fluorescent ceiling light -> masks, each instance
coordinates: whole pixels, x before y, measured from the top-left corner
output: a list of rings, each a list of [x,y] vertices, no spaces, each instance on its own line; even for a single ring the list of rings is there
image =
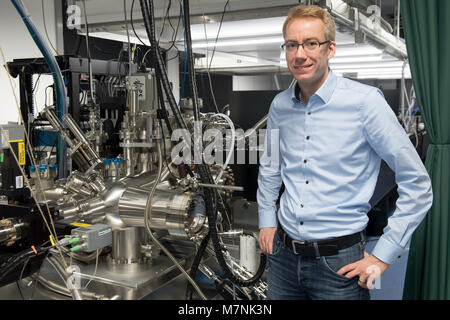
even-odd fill
[[[213,48],[214,46],[218,47],[241,46],[248,46],[260,44],[269,44],[278,43],[281,45],[284,41],[282,37],[268,37],[266,38],[241,39],[231,40],[218,40],[217,45],[213,39],[211,41],[205,42],[204,41],[195,43],[192,44],[192,48]]]
[[[238,21],[228,21],[223,22],[221,28],[220,28],[219,41],[225,38],[234,38],[266,36],[282,36],[282,27],[286,17],[271,17],[273,18],[257,19],[253,19]],[[219,29],[220,23],[215,23],[197,24],[191,25],[191,36],[193,41],[205,41],[205,27],[208,41],[215,41]]]
[[[122,35],[114,33],[106,32],[89,32],[89,36],[106,39],[119,41],[124,43],[128,42],[128,38],[126,35]],[[141,44],[141,43],[137,37],[133,36],[130,35],[130,43],[137,44]],[[147,38],[144,38],[143,40],[145,44],[146,42]],[[80,33],[78,34],[82,35],[84,34]]]
[[[393,61],[385,62],[381,61],[379,62],[357,63],[358,64],[348,63],[342,64],[330,63],[330,67],[337,70],[344,69],[373,69],[394,68],[398,68],[401,70],[403,67],[403,62],[401,61]],[[409,68],[408,64],[405,68],[405,70],[409,69]]]
[[[369,56],[365,56],[343,57],[333,57],[333,58],[329,60],[330,64],[343,64],[347,63],[348,64],[355,63],[376,62],[384,62],[383,57],[382,55],[370,55]],[[280,57],[280,62],[282,62],[286,63],[286,60],[284,52],[281,52]],[[386,62],[399,61],[394,59],[393,59],[391,60],[386,60]]]
[[[335,69],[335,68],[331,66],[331,70],[341,73],[369,73],[373,74],[394,73],[402,73],[402,68],[365,68],[357,69],[353,68],[339,69]],[[405,69],[405,74],[410,73],[409,70]]]
[[[357,72],[345,71],[347,72],[338,71],[334,71],[336,75],[344,76],[348,76],[352,75],[354,77],[358,79],[402,79],[402,72],[391,72],[375,72],[371,71]],[[411,75],[409,73],[405,73],[404,76],[405,79],[411,79]]]
[[[362,79],[360,80],[367,79],[372,79],[387,80],[402,79],[402,76],[398,74],[386,75],[376,75],[364,74],[362,75],[358,74],[357,77],[357,79]],[[413,77],[409,76],[406,76],[403,78],[407,79],[411,79]]]
[[[383,53],[382,51],[374,47],[370,46],[356,46],[356,45],[352,47],[346,46],[341,47],[340,48],[339,43],[336,48],[336,52],[335,57],[343,57],[358,56],[379,55]]]
[[[382,55],[367,55],[369,56],[364,56],[344,57],[334,57],[328,61],[332,64],[347,63],[356,63],[369,62],[382,61]]]

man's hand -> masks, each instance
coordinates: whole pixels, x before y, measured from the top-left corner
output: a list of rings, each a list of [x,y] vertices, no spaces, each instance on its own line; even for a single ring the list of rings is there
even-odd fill
[[[345,266],[340,269],[337,273],[341,275],[345,275],[345,277],[350,278],[357,276],[359,277],[358,283],[360,287],[371,289],[374,282],[379,277],[385,272],[389,265],[380,260],[373,255],[368,255],[365,251],[364,258],[354,263]]]
[[[258,242],[261,250],[264,254],[272,254],[273,246],[273,240],[275,233],[277,229],[276,227],[272,228],[273,227],[266,227],[268,228],[264,228],[260,229]]]

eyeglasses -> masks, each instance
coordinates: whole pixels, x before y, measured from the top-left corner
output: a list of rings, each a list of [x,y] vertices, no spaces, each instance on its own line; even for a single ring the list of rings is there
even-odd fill
[[[329,40],[322,42],[312,40],[303,43],[293,42],[289,42],[285,43],[280,47],[284,50],[289,53],[294,53],[298,51],[299,46],[302,46],[304,50],[308,52],[312,52],[318,48],[322,45],[331,42],[331,40]]]

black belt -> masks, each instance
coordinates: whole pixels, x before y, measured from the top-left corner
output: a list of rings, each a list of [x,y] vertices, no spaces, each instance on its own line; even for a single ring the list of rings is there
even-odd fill
[[[349,247],[355,244],[360,242],[363,238],[362,232],[358,232],[354,234],[340,237],[328,240],[313,242],[301,241],[290,238],[279,225],[277,231],[281,239],[285,245],[289,248],[297,255],[313,257],[328,256],[334,255],[338,254],[338,251]]]

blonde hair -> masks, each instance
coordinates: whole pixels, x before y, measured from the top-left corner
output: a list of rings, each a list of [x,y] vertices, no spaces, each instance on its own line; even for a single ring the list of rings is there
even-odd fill
[[[315,5],[299,5],[294,7],[289,10],[288,15],[284,23],[283,28],[283,35],[285,38],[287,28],[289,24],[296,19],[303,18],[316,18],[320,19],[324,23],[326,40],[330,40],[335,41],[336,27],[335,23],[333,19],[329,13],[325,10]]]

